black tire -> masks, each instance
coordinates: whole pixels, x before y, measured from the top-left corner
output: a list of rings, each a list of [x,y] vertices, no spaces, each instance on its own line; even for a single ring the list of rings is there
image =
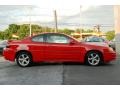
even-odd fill
[[[97,66],[102,64],[103,63],[103,59],[102,54],[96,51],[93,51],[89,52],[86,54],[85,61],[86,64],[92,66]],[[96,55],[96,59],[95,57]],[[92,56],[93,56],[93,57],[92,58]]]
[[[32,56],[27,52],[19,52],[16,57],[16,63],[21,67],[27,67],[31,65],[32,63]],[[24,57],[26,58],[23,58]],[[23,64],[22,65],[22,63],[23,63]]]

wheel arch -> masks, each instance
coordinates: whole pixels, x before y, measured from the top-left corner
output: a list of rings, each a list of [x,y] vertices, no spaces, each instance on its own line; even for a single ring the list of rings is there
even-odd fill
[[[32,53],[26,50],[19,50],[21,51],[17,51],[15,57],[16,58],[19,53],[24,52],[29,54],[29,56],[30,54],[32,58]]]

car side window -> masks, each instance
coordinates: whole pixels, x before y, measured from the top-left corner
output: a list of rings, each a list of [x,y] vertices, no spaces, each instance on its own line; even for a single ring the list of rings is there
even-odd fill
[[[69,43],[69,38],[63,35],[55,34],[49,34],[51,35],[47,35],[47,42],[50,43],[62,43],[66,44]]]
[[[45,35],[39,35],[34,37],[33,36],[32,41],[37,42],[44,42],[44,37],[43,36]]]

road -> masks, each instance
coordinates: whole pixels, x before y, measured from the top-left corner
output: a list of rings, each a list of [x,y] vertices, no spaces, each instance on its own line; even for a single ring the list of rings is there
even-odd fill
[[[109,64],[96,67],[94,67],[78,64],[74,63],[74,64],[69,63],[65,64],[38,64],[31,67],[23,68],[20,67],[16,65],[16,63],[11,62],[4,60],[1,56],[0,59],[0,85],[62,85],[60,84],[69,85],[105,85],[113,85],[115,84],[120,85],[120,60],[118,57],[117,60],[114,62],[112,62]]]

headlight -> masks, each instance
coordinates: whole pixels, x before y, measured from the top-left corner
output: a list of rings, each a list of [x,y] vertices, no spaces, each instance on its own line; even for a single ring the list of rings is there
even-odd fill
[[[114,51],[112,47],[109,47],[109,51]]]

